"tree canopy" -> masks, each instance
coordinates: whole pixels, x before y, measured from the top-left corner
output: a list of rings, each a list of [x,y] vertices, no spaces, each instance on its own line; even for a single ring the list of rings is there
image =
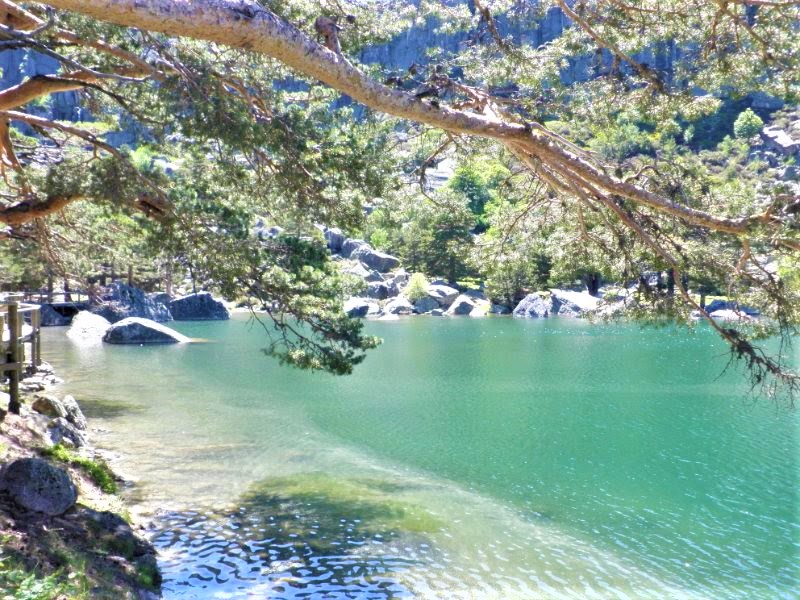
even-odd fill
[[[376,342],[340,313],[341,301],[352,283],[335,272],[312,232],[314,222],[363,231],[363,203],[381,199],[382,221],[367,225],[383,243],[413,244],[421,262],[457,275],[469,269],[463,246],[471,232],[483,234],[479,262],[499,264],[486,281],[511,301],[524,281],[535,282],[545,271],[591,277],[597,272],[618,281],[640,280],[640,304],[649,312],[686,322],[696,310],[749,366],[754,384],[799,385],[783,354],[767,355],[754,341],[778,333],[788,342],[800,318],[800,295],[796,273],[800,251],[800,198],[787,185],[762,178],[747,158],[746,142],[727,141],[725,161],[743,165],[728,175],[716,171],[697,134],[730,103],[758,91],[792,104],[800,99],[800,2],[788,0],[643,1],[489,0],[435,2],[251,0],[50,0],[46,2],[0,1],[0,34],[5,48],[25,48],[56,58],[61,72],[31,77],[0,93],[0,143],[5,184],[0,210],[6,238],[51,250],[69,235],[68,219],[96,204],[116,226],[136,227],[145,242],[197,269],[227,294],[253,296],[268,308],[278,330],[270,351],[299,366],[347,373]],[[460,40],[455,50],[431,48],[425,64],[400,68],[362,61],[363,50],[425,24]],[[410,197],[407,183],[446,152],[457,152],[468,166],[495,161],[492,174],[462,170],[440,198]],[[717,287],[735,300],[757,306],[766,318],[755,328],[714,322],[689,289],[704,286]],[[94,119],[91,123],[68,123],[43,117],[36,101],[66,90],[79,90]],[[143,131],[136,152],[110,146],[101,133],[133,121]],[[267,243],[251,236],[252,215],[266,217],[293,233]],[[388,239],[401,213],[420,215],[405,238]],[[550,18],[565,24],[557,36],[541,36],[542,24]],[[649,286],[646,272],[666,272],[668,285]],[[737,136],[747,138],[756,121],[748,116],[737,127]],[[445,264],[426,248],[447,247]],[[560,245],[544,262],[542,243]]]

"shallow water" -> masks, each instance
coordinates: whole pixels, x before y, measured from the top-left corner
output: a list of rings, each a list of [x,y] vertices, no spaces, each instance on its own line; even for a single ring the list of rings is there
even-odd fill
[[[726,363],[725,350],[711,333],[550,321],[421,318],[368,324],[386,342],[350,377],[339,378],[284,369],[262,355],[263,330],[242,317],[227,322],[174,324],[182,333],[211,341],[182,347],[79,347],[57,330],[46,331],[45,356],[67,380],[63,391],[76,394],[96,429],[95,443],[122,454],[115,466],[138,484],[128,494],[143,510],[155,513],[152,537],[160,550],[167,598],[795,598],[800,584],[800,419],[795,409],[746,397],[747,386],[736,372],[719,376]]]

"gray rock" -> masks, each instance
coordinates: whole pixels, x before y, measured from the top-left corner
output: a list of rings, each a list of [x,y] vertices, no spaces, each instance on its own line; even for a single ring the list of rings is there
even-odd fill
[[[350,318],[365,318],[369,313],[370,307],[370,303],[363,299],[359,298],[350,298],[344,304],[344,311]]]
[[[782,181],[795,181],[800,179],[800,169],[795,165],[788,165],[778,172],[778,178]]]
[[[48,425],[48,437],[52,444],[60,444],[73,447],[82,447],[88,445],[88,441],[84,433],[66,419],[59,417],[51,421]]]
[[[719,299],[715,299],[704,307],[709,314],[720,311],[729,311],[740,312],[749,316],[759,316],[760,312],[756,309],[748,306],[740,305],[736,302],[732,301],[727,301]]]
[[[174,298],[165,292],[154,292],[146,295],[151,300],[157,303],[163,304],[168,306],[173,299]]]
[[[427,290],[428,295],[434,299],[441,306],[447,307],[454,301],[459,294],[458,290],[443,284],[436,283],[429,286]]]
[[[402,289],[408,282],[410,278],[410,274],[403,269],[399,269],[392,274],[391,282],[399,289]]]
[[[440,308],[438,308],[431,311],[430,310],[430,315],[439,317],[444,316],[445,312]]]
[[[210,293],[205,291],[194,294],[191,294],[177,298],[171,301],[168,306],[174,320],[226,320],[230,318],[229,312],[225,306],[221,301],[214,299]]]
[[[369,247],[369,245],[366,241],[358,239],[354,239],[348,238],[342,244],[340,252],[342,256],[346,258],[350,258],[353,252],[360,248],[365,247]]]
[[[54,326],[65,326],[70,324],[72,317],[64,316],[48,304],[42,304],[40,307],[41,326],[45,327]]]
[[[398,315],[408,315],[414,313],[414,306],[405,298],[399,297],[390,301],[384,306],[383,310],[385,314]]]
[[[67,336],[76,341],[95,341],[99,342],[111,324],[106,318],[87,311],[80,311],[73,319],[70,327],[67,332]]]
[[[451,316],[468,316],[475,308],[475,303],[473,299],[463,293],[457,297],[452,303],[446,312],[446,315]]]
[[[326,228],[324,232],[324,237],[328,247],[332,253],[339,253],[346,238],[346,237],[339,228]]]
[[[61,401],[55,395],[39,393],[35,395],[31,405],[32,410],[38,413],[54,418],[67,418],[67,410]]]
[[[40,458],[25,458],[15,460],[6,466],[0,474],[0,490],[4,490],[17,504],[26,509],[54,516],[62,514],[72,507],[77,500],[77,490],[67,472]]]
[[[544,298],[537,293],[533,293],[526,296],[515,308],[512,314],[516,317],[539,318],[546,318],[550,317],[553,311],[553,302],[551,297]]]
[[[426,296],[414,303],[414,308],[416,312],[422,314],[427,313],[439,308],[438,302],[433,298],[429,296]]]
[[[375,250],[368,245],[364,245],[357,248],[351,252],[350,257],[356,258],[362,262],[368,267],[383,273],[387,272],[397,267],[400,263],[399,259],[391,255]]]
[[[374,282],[368,284],[366,293],[368,297],[379,300],[383,300],[389,297],[389,290],[387,284],[383,282]]]
[[[376,270],[370,270],[365,278],[366,282],[383,282],[384,278],[382,274]]]
[[[358,277],[365,280],[369,277],[371,272],[360,262],[358,262],[347,269],[344,273]]]
[[[172,320],[172,316],[167,306],[148,297],[142,290],[125,284],[121,282],[115,282],[110,285],[107,293],[102,297],[102,304],[93,308],[92,312],[105,318],[112,323],[131,317],[138,317],[152,320],[158,322],[166,322]]]
[[[74,397],[70,395],[66,395],[61,401],[63,406],[66,411],[66,419],[80,430],[86,430],[87,426],[87,421],[78,404]]]
[[[151,320],[135,317],[131,317],[111,325],[103,336],[103,341],[112,344],[151,344],[182,343],[189,342],[190,339],[171,329]]]

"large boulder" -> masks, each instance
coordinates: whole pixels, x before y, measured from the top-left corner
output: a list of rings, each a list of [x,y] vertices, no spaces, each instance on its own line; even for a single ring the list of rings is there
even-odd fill
[[[400,260],[393,256],[376,250],[367,245],[364,245],[357,248],[351,252],[350,257],[359,260],[369,267],[376,270],[381,273],[385,273],[399,266]]]
[[[370,308],[370,303],[362,298],[351,298],[344,302],[344,311],[350,318],[364,318],[369,314]]]
[[[49,304],[42,304],[40,307],[40,323],[42,327],[57,326],[65,326],[70,324],[72,317],[63,315],[56,310]]]
[[[350,258],[352,256],[353,252],[363,247],[369,247],[369,244],[364,240],[347,238],[342,244],[340,252],[341,255],[346,258]]]
[[[36,393],[31,404],[32,410],[40,414],[53,418],[67,418],[67,413],[66,408],[60,400],[54,395],[42,393]]]
[[[727,309],[721,309],[713,312],[709,312],[709,316],[717,321],[736,322],[750,322],[755,319],[744,312]]]
[[[77,500],[77,490],[66,471],[59,468],[40,458],[22,458],[14,461],[7,465],[0,473],[0,490],[4,490],[16,503],[25,509],[43,513],[52,516],[61,515],[73,506]]]
[[[434,299],[441,306],[447,307],[458,297],[459,293],[456,289],[444,284],[432,284],[427,289],[428,295]]]
[[[328,247],[332,253],[339,253],[346,238],[346,237],[339,228],[326,228],[324,231],[324,237]]]
[[[422,314],[427,313],[435,309],[439,308],[439,304],[436,300],[429,296],[426,296],[414,303],[414,308],[416,312]]]
[[[473,296],[469,296],[472,300],[474,304],[474,308],[469,314],[469,316],[474,317],[482,317],[486,316],[490,313],[492,305],[490,301],[484,298],[477,298]]]
[[[368,284],[366,293],[369,298],[380,300],[386,300],[389,296],[389,288],[387,284],[383,282],[373,282]]]
[[[190,342],[189,338],[152,320],[135,317],[131,317],[110,325],[103,337],[103,341],[112,344],[154,344],[181,343]]]
[[[408,315],[414,313],[414,306],[405,297],[397,297],[390,301],[384,306],[383,310],[385,314],[396,315]]]
[[[61,401],[66,411],[66,419],[78,429],[83,430],[87,430],[87,421],[78,404],[74,397],[70,395],[65,395]]]
[[[47,427],[49,440],[53,445],[58,444],[79,448],[88,445],[88,441],[84,433],[66,419],[59,417],[49,422]]]
[[[587,293],[566,290],[552,289],[551,294],[553,305],[552,313],[561,316],[580,317],[585,313],[595,312],[600,304],[601,300]]]
[[[551,296],[544,297],[537,293],[533,293],[526,296],[515,308],[512,314],[516,317],[539,318],[549,318],[553,312],[553,301]]]
[[[102,316],[112,323],[120,321],[129,317],[138,317],[152,320],[158,322],[164,322],[171,321],[173,317],[167,306],[150,298],[144,291],[120,282],[114,282],[109,287],[107,292],[102,296],[102,303],[92,309],[92,312]]]
[[[110,321],[100,315],[94,314],[88,311],[80,311],[73,317],[70,328],[67,332],[67,336],[76,341],[94,341],[99,342],[107,330],[112,325]]]
[[[213,298],[209,292],[200,292],[195,294],[191,294],[177,298],[171,301],[168,306],[174,320],[226,320],[230,318],[229,312],[222,302]]]
[[[475,301],[470,297],[464,294],[457,297],[451,304],[445,314],[448,316],[468,316],[476,307]]]

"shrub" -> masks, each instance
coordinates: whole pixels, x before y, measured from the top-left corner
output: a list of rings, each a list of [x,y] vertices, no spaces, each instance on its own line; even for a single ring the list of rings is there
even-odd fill
[[[406,297],[412,302],[416,302],[427,296],[427,290],[429,283],[426,277],[421,273],[414,273],[410,279],[406,291]]]
[[[734,134],[737,138],[744,139],[750,139],[760,132],[764,125],[762,119],[749,108],[739,114],[739,115],[734,123]]]

